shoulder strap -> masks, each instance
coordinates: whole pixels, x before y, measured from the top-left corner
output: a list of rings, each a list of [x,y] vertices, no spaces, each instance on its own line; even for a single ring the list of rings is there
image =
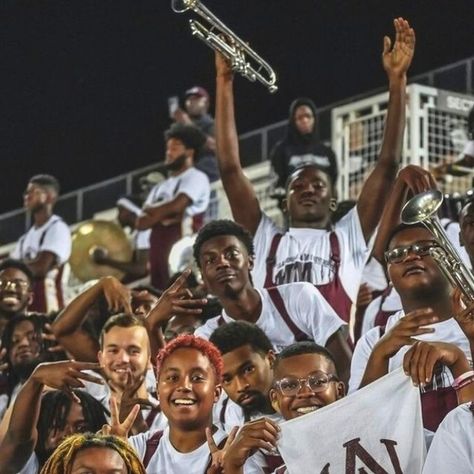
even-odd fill
[[[337,235],[333,230],[330,234],[330,238],[331,258],[332,260],[336,266],[336,270],[338,268],[341,260],[340,255],[340,248],[339,241]]]
[[[161,412],[161,408],[159,404],[151,409],[145,421],[146,425],[147,423],[148,428],[150,428],[157,415]]]
[[[229,398],[225,398],[222,404],[222,406],[219,415],[219,420],[221,423],[224,430],[225,424],[225,414],[229,400]]]
[[[268,293],[273,303],[284,321],[294,336],[296,341],[302,341],[311,339],[307,335],[297,327],[288,313],[283,300],[277,286],[271,288],[267,288]]]
[[[43,244],[45,237],[47,233],[50,229],[53,226],[58,222],[62,221],[62,219],[60,218],[58,218],[55,220],[49,225],[47,227],[43,232],[41,235],[39,242],[39,246],[41,246]]]
[[[144,457],[142,462],[145,468],[147,467],[151,459],[155,453],[157,449],[161,439],[163,435],[163,431],[158,431],[146,441],[146,449]]]
[[[276,253],[281,239],[283,234],[278,233],[274,235],[271,243],[269,252],[266,261],[266,276],[264,285],[265,289],[274,285],[273,280],[273,269],[276,262]]]

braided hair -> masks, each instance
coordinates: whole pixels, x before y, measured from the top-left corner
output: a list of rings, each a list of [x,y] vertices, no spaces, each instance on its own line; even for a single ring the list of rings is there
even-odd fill
[[[63,430],[73,402],[67,394],[61,391],[49,391],[42,396],[40,413],[37,425],[38,438],[35,451],[39,461],[40,465],[44,464],[52,451],[46,449],[46,443],[50,433]],[[95,432],[101,429],[103,425],[107,423],[106,417],[109,413],[102,404],[89,394],[81,390],[74,390],[74,394],[78,397],[80,401],[85,424],[87,431]]]
[[[69,437],[62,442],[54,452],[43,467],[39,474],[70,474],[75,456],[79,452],[89,448],[95,448],[110,449],[115,451],[120,455],[126,466],[128,474],[146,474],[144,466],[131,446],[125,441],[117,437],[88,433],[84,434],[76,434]]]

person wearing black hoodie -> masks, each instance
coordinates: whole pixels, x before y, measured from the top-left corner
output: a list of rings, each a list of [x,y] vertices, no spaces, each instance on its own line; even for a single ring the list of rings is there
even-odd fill
[[[307,98],[298,98],[291,103],[289,111],[289,122],[285,138],[277,143],[271,153],[270,158],[272,167],[277,177],[275,184],[275,188],[285,188],[286,180],[296,168],[302,165],[314,164],[327,173],[334,184],[338,173],[336,156],[333,150],[321,143],[318,132],[316,114],[316,107],[312,100]]]

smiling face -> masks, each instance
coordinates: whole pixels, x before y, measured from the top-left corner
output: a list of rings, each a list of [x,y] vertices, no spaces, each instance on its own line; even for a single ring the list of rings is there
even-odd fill
[[[0,314],[11,315],[17,313],[24,312],[32,299],[32,293],[28,277],[20,269],[14,268],[6,268],[0,272]]]
[[[309,227],[319,223],[323,228],[327,223],[330,216],[330,203],[333,196],[332,185],[328,175],[323,171],[313,166],[306,166],[294,172],[288,184],[285,204],[290,220],[290,225],[296,227]]]
[[[146,372],[150,358],[149,340],[147,332],[145,328],[140,326],[124,327],[114,326],[103,335],[103,346],[98,355],[99,362],[103,367],[104,374],[111,385],[120,390],[125,390],[131,376],[133,382]]]
[[[251,286],[249,273],[253,266],[253,259],[248,254],[247,250],[242,242],[236,237],[232,235],[222,235],[210,239],[203,243],[200,251],[199,262],[204,283],[209,292],[217,297],[231,297],[237,294],[245,288]]]
[[[449,285],[431,256],[427,255],[423,256],[417,255],[411,248],[403,260],[398,263],[387,262],[387,269],[390,279],[403,301],[405,297],[413,298],[414,296],[431,295],[444,295],[449,289]],[[414,227],[405,229],[397,233],[392,239],[387,250],[418,244],[421,249],[427,244],[433,242],[433,236],[428,230],[420,227]]]
[[[265,406],[268,405],[268,394],[272,384],[273,376],[272,364],[274,359],[274,356],[272,351],[265,355],[256,351],[251,345],[247,344],[238,348],[223,355],[224,367],[223,380],[222,384],[223,388],[231,400],[238,404],[245,410],[250,412],[255,411],[262,411]]]
[[[184,347],[175,350],[166,358],[161,366],[157,386],[157,390],[162,410],[169,421],[171,428],[176,427],[182,430],[194,430],[207,427],[211,424],[213,404],[218,400],[220,393],[220,388],[217,384],[215,371],[208,358],[197,349]]]
[[[295,418],[314,411],[332,403],[344,396],[344,385],[341,381],[331,380],[323,391],[313,392],[305,383],[301,388],[294,396],[283,395],[279,388],[272,388],[270,392],[273,407],[287,420]],[[274,381],[280,381],[286,378],[306,379],[313,374],[320,372],[327,374],[335,374],[336,371],[333,363],[323,355],[314,353],[293,355],[278,362],[274,375]]]
[[[71,469],[71,474],[128,474],[128,469],[124,460],[116,450],[104,447],[89,447],[79,451],[74,458]]]

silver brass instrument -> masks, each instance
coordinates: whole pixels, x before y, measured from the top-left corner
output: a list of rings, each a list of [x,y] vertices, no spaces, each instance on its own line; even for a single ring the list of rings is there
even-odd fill
[[[91,220],[80,224],[72,234],[72,247],[69,262],[72,272],[76,278],[83,282],[99,278],[103,276],[114,276],[120,279],[124,276],[124,273],[107,265],[98,265],[93,261],[92,256],[95,249],[100,248],[106,251],[107,255],[114,260],[126,262],[131,260],[133,251],[131,245],[127,236],[121,227],[114,222],[102,220]]]
[[[430,190],[415,196],[407,202],[402,211],[401,218],[403,223],[408,224],[422,223],[433,235],[441,247],[434,247],[430,250],[430,254],[453,287],[459,287],[466,302],[474,302],[474,277],[469,269],[465,266],[456,250],[449,240],[445,231],[436,214],[443,201],[443,194],[437,190]]]
[[[276,74],[269,64],[265,61],[252,49],[242,40],[237,36],[203,5],[200,0],[172,0],[171,5],[172,9],[177,13],[183,13],[189,10],[192,10],[203,18],[209,23],[208,27],[193,19],[189,20],[190,27],[193,35],[205,42],[208,46],[224,55],[230,63],[232,70],[239,73],[252,82],[258,81],[267,87],[270,93],[276,92],[278,88],[276,85]]]

